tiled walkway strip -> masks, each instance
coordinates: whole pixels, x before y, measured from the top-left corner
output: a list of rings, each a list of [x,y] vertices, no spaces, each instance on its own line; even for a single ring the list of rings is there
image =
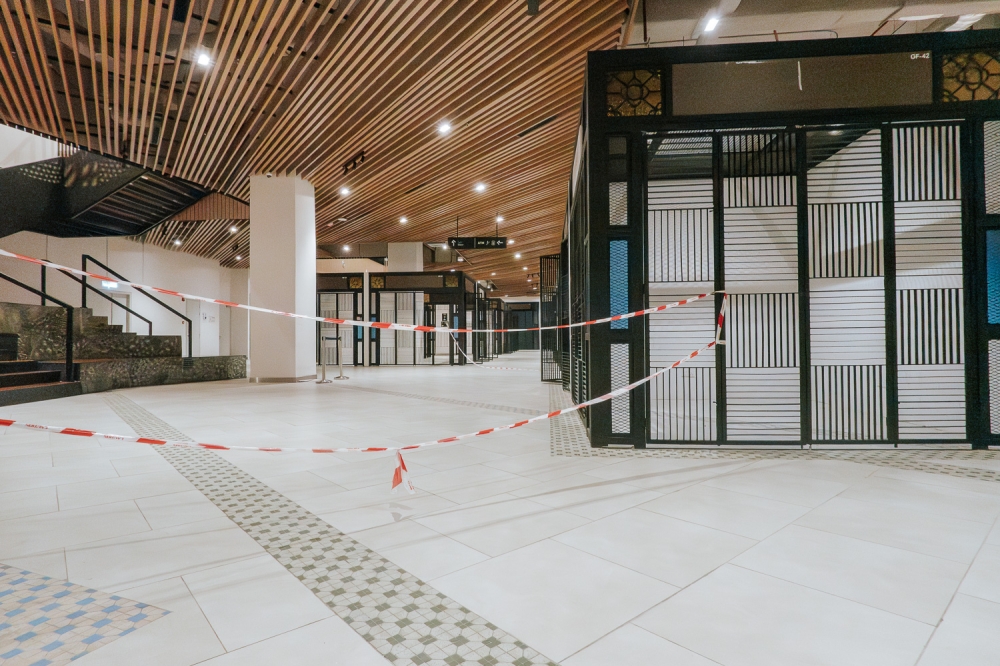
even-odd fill
[[[514,664],[520,666],[553,663],[518,640],[359,543],[211,451],[173,447],[157,447],[157,451],[229,517],[387,659],[395,664],[427,664],[435,666]],[[140,436],[191,441],[188,437],[118,392],[104,395],[111,408]]]

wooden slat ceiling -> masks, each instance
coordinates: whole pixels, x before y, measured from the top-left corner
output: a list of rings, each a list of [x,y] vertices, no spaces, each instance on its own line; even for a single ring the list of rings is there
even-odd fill
[[[373,241],[442,241],[454,233],[458,216],[460,235],[492,235],[497,214],[505,217],[500,232],[516,240],[507,251],[471,251],[459,268],[496,283],[501,296],[533,293],[525,275],[538,272],[538,256],[558,252],[587,52],[619,44],[627,0],[542,0],[540,14],[529,17],[524,0],[143,0],[0,0],[0,118],[99,153],[120,157],[246,201],[251,173],[296,173],[316,185],[318,243],[349,244]],[[172,221],[147,235],[148,241],[219,259],[225,265],[246,265],[247,224],[226,219]],[[455,127],[447,137],[435,131],[442,119]],[[363,151],[365,160],[345,173],[344,166]],[[478,181],[488,185],[483,194],[472,191]]]

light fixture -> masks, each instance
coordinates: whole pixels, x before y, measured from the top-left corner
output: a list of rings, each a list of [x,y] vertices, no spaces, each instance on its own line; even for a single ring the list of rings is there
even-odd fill
[[[514,239],[508,239],[507,241],[507,245],[511,245],[514,244]]]
[[[230,233],[237,233],[238,231],[238,227],[234,225],[229,228]]]
[[[528,267],[524,266],[526,267],[523,267],[523,270],[526,271],[528,270]]]
[[[460,256],[457,259],[458,262],[463,262],[464,260],[464,258]]]
[[[182,242],[179,238],[173,240],[173,244],[176,246],[180,246],[182,243]]]
[[[407,217],[403,216],[402,215],[399,219],[400,223],[402,224],[406,224],[408,221]]]
[[[832,130],[828,132],[830,133],[829,134],[833,136],[838,136],[843,134],[843,130]]]
[[[334,227],[333,222],[328,222],[326,226],[329,227]]]
[[[530,282],[532,281],[530,277],[526,279],[528,280],[526,281]]]
[[[437,129],[438,133],[444,136],[449,135],[453,128],[451,124],[447,120],[443,120],[438,124]]]
[[[927,14],[923,15],[919,15],[905,16],[895,17],[895,20],[902,21],[918,21],[931,20],[941,18],[944,14]]]
[[[712,17],[707,21],[705,28],[705,32],[711,32],[715,30],[719,23],[719,19],[716,17]]]
[[[101,280],[101,284],[102,288],[109,289],[117,289],[119,283],[112,281]]]
[[[242,260],[242,256],[240,255],[236,255],[235,259],[236,261],[240,261]]]
[[[449,245],[447,244],[442,244],[442,249],[449,249]]]
[[[515,253],[514,257],[516,258],[514,259],[519,259],[521,258],[521,254],[519,253]]]
[[[492,272],[491,275],[492,276],[496,276],[496,272]]]
[[[504,217],[501,215],[497,215],[496,220],[497,223],[500,223],[504,221]]]
[[[339,194],[344,197],[348,196],[350,193],[349,187],[344,186],[339,189]]]
[[[210,65],[211,61],[207,53],[202,53],[197,56],[197,63],[202,66],[206,67]]]
[[[343,246],[343,251],[347,252],[351,250],[350,246],[346,245]]]
[[[450,269],[450,272],[455,272],[455,269]]]
[[[477,192],[480,193],[484,192],[487,188],[486,184],[481,182],[475,184],[473,189]]]

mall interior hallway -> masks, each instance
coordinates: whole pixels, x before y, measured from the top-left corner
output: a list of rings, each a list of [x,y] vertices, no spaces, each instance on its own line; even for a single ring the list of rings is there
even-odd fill
[[[49,664],[80,654],[79,665],[302,664],[564,664],[568,666],[839,664],[854,666],[988,664],[1000,648],[1000,454],[992,451],[946,450],[756,451],[591,449],[575,414],[462,443],[405,454],[416,494],[389,494],[394,463],[391,454],[246,453],[147,446],[9,429],[0,439],[0,602],[15,609],[0,617],[0,664]],[[116,433],[261,447],[393,446],[501,425],[566,404],[561,388],[538,381],[538,352],[520,352],[492,363],[505,369],[438,367],[348,368],[349,382],[258,385],[237,381],[133,389],[2,408],[0,417]]]

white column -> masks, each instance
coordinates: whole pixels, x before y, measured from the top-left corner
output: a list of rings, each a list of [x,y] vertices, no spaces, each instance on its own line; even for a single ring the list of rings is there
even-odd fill
[[[362,317],[363,321],[369,321],[371,314],[371,306],[370,273],[366,269],[363,275],[363,298]],[[362,345],[363,351],[362,357],[364,366],[369,366],[371,363],[371,328],[362,328],[364,344]]]
[[[297,176],[253,176],[250,180],[250,242],[249,301],[251,305],[312,316],[316,315],[316,252],[314,187]],[[250,312],[250,382],[291,382],[315,377],[316,325],[314,321]]]

